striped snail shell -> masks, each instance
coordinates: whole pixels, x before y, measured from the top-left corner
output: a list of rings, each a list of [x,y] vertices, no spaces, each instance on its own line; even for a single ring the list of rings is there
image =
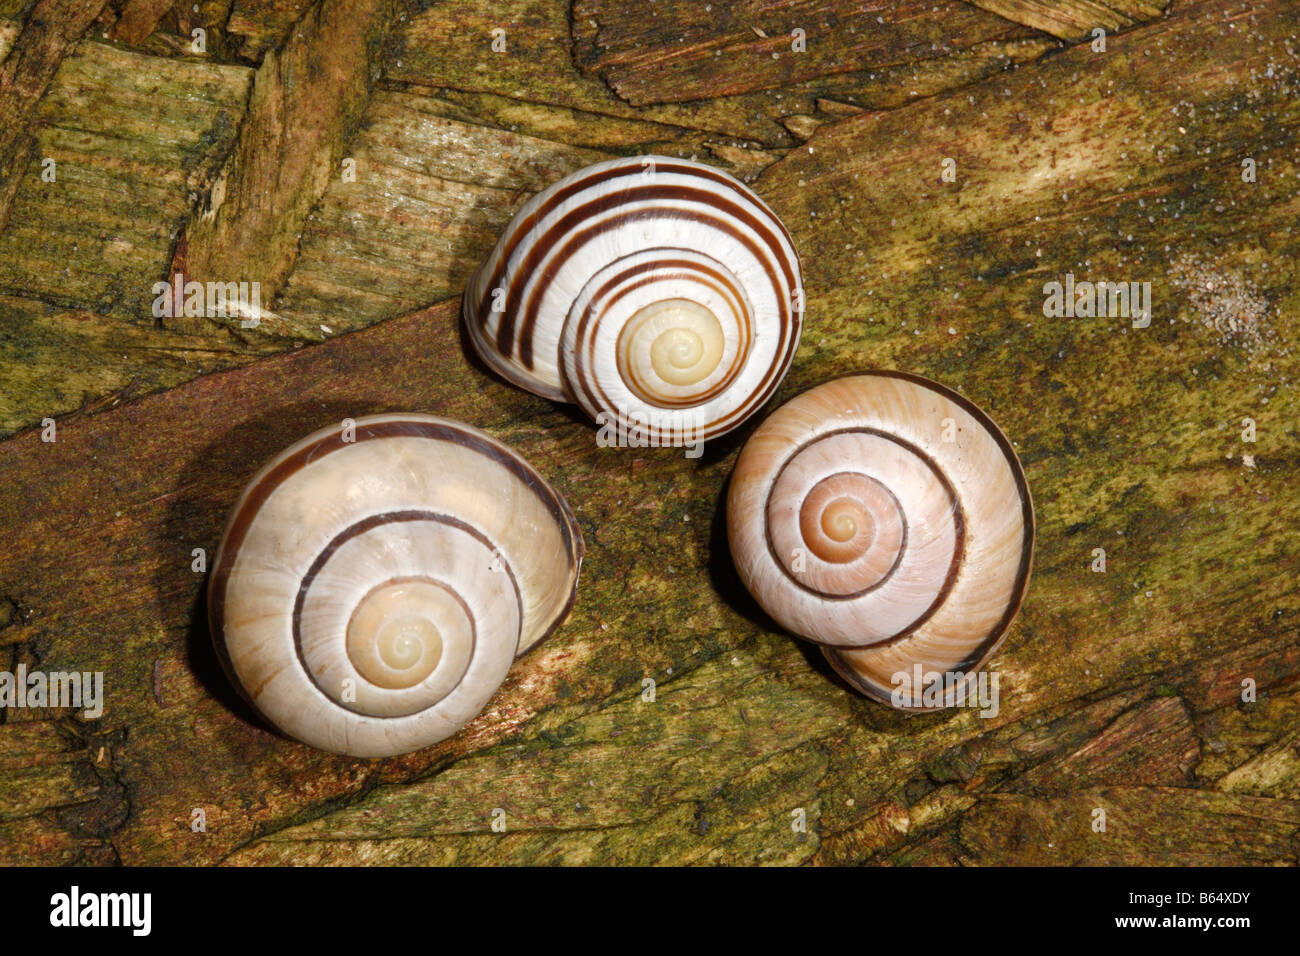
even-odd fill
[[[679,445],[715,437],[737,426],[770,398],[784,376],[798,345],[803,309],[800,266],[790,236],[775,214],[747,186],[720,170],[687,160],[647,155],[602,162],[571,175],[536,195],[519,210],[469,283],[462,305],[470,339],[487,364],[513,384],[555,401],[576,402],[597,422],[638,429],[649,445]]]
[[[842,377],[809,390],[778,409],[754,432],[741,452],[727,494],[728,541],[741,579],[767,613],[786,630],[820,644],[833,667],[859,692],[906,709],[921,708],[922,683],[910,679],[913,673],[945,675],[945,706],[953,706],[958,690],[996,651],[1023,599],[1030,572],[1035,517],[1025,477],[1011,445],[988,416],[959,394],[923,378],[895,372],[879,372]]]
[[[406,753],[446,739],[476,716],[500,686],[513,659],[536,645],[565,619],[574,600],[584,542],[566,502],[518,455],[486,434],[463,424],[427,415],[388,414],[363,417],[319,430],[276,456],[246,487],[228,521],[209,583],[210,627],[222,662],[236,686],[263,718],[287,735],[323,750],[367,758]]]

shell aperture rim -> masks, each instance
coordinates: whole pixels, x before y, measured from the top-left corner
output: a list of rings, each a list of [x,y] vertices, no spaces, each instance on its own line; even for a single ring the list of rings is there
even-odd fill
[[[1012,595],[1001,617],[990,630],[952,669],[965,672],[969,681],[1004,640],[1027,595],[1032,569],[1036,523],[1031,494],[1023,467],[1010,441],[1001,429],[985,411],[965,396],[946,386],[918,374],[898,370],[880,369],[852,373],[841,378],[868,377],[895,378],[934,392],[961,408],[983,427],[999,448],[1011,473],[1021,504],[1022,544]],[[889,702],[889,692],[867,681],[845,660],[843,653],[870,653],[872,647],[884,648],[888,643],[854,648],[821,645],[821,651],[834,670],[855,688],[868,697]],[[903,707],[908,711],[919,708]]]

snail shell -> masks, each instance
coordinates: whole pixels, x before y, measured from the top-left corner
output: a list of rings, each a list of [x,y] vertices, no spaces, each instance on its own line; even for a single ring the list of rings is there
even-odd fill
[[[573,603],[583,548],[580,532],[564,500],[519,456],[483,432],[449,420],[413,413],[366,416],[315,432],[271,460],[244,490],[227,523],[209,584],[210,625],[221,661],[243,695],[267,721],[288,735],[326,751],[374,758],[417,750],[447,738],[475,717],[493,696],[514,658],[536,645],[565,619]]]
[[[921,706],[921,683],[912,681],[912,699],[895,697],[897,673],[964,674],[969,681],[997,649],[1021,603],[1030,573],[1035,518],[1025,477],[1011,445],[988,416],[959,394],[923,378],[894,371],[842,377],[807,391],[775,411],[751,436],[739,457],[728,492],[727,515],[730,548],[742,581],[771,617],[792,633],[821,644],[833,667],[861,693],[908,709]],[[946,707],[956,700],[959,683],[947,688]]]
[[[790,236],[775,215],[747,186],[720,170],[683,159],[649,156],[611,160],[580,170],[536,195],[518,212],[470,282],[462,304],[469,337],[484,360],[505,379],[551,400],[577,403],[598,422],[638,428],[649,444],[672,445],[706,440],[734,428],[766,402],[784,377],[798,344],[803,310],[800,267]]]

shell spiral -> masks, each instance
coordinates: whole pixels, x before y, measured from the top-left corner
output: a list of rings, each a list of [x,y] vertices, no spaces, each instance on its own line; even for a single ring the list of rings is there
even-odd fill
[[[356,756],[377,757],[409,752],[446,739],[475,717],[495,694],[514,658],[537,644],[565,619],[574,599],[584,543],[567,504],[522,458],[483,432],[433,415],[370,415],[320,430],[285,450],[265,466],[243,492],[228,521],[208,586],[210,626],[219,656],[233,682],[264,719],[287,735],[321,749]]]
[[[921,707],[921,699],[895,695],[900,671],[918,696],[923,685],[910,679],[918,664],[923,674],[963,675],[970,680],[998,647],[1020,605],[1028,583],[1035,523],[1028,487],[1011,445],[986,414],[960,395],[936,383],[902,373],[882,372],[848,376],[811,389],[779,408],[751,436],[740,455],[727,494],[728,541],[741,579],[767,613],[785,629],[821,645],[834,668],[863,694],[905,707]],[[957,695],[953,685],[944,700],[950,707]]]
[[[598,423],[638,429],[648,443],[670,445],[710,439],[735,427],[769,400],[788,369],[799,340],[803,309],[800,266],[790,236],[775,214],[746,186],[721,170],[686,160],[648,155],[601,162],[571,175],[533,197],[518,212],[470,282],[462,304],[469,337],[484,360],[508,381],[552,400],[579,403]]]

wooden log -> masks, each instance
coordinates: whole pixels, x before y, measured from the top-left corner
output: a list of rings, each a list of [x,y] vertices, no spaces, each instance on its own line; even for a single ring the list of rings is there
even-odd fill
[[[288,277],[297,255],[299,234],[306,219],[334,176],[339,176],[344,145],[355,133],[370,93],[375,61],[387,33],[393,9],[392,0],[321,0],[298,24],[282,49],[269,55],[254,77],[250,105],[232,156],[216,178],[209,198],[190,220],[185,231],[185,275],[201,282],[259,282],[261,302],[271,306]],[[272,322],[270,333],[285,333]]]
[[[1111,0],[1107,2],[1094,2],[1090,0],[1070,0],[1047,3],[1040,0],[969,0],[973,5],[1015,22],[1041,30],[1066,41],[1076,42],[1092,36],[1095,29],[1113,32],[1162,15],[1169,5],[1168,0],[1153,3],[1146,0]]]
[[[960,2],[857,0],[791,0],[778,6],[756,0],[714,7],[684,0],[657,3],[647,9],[606,0],[576,0],[572,18],[576,57],[582,69],[599,74],[618,96],[635,105],[687,101],[781,87],[791,83],[852,72],[870,71],[906,63],[915,66],[984,43],[1027,38],[1030,32]]]
[[[139,45],[152,34],[165,14],[175,5],[175,0],[127,0],[118,19],[110,33],[111,37],[132,46]]]
[[[1300,793],[1293,738],[1300,709],[1298,465],[1296,234],[1300,60],[1293,43],[1300,16],[1283,0],[1204,1],[1110,38],[1104,55],[1082,44],[1021,68],[884,110],[837,109],[754,179],[803,250],[809,312],[802,345],[778,398],[859,367],[897,367],[941,379],[988,409],[1023,459],[1039,518],[1035,566],[1027,601],[992,669],[1001,680],[998,712],[983,718],[971,708],[907,716],[851,695],[811,649],[775,629],[738,585],[719,514],[727,473],[748,428],[690,462],[667,450],[599,449],[585,419],[494,380],[466,350],[453,301],[156,393],[58,418],[54,443],[34,427],[0,444],[0,523],[12,545],[0,551],[0,666],[103,670],[107,701],[98,721],[47,711],[0,711],[0,754],[34,783],[0,793],[5,862],[825,863],[1295,863]],[[573,504],[589,548],[573,618],[515,669],[487,710],[460,735],[423,753],[377,762],[333,758],[271,735],[241,707],[209,651],[194,548],[213,549],[227,508],[265,457],[314,428],[348,416],[390,409],[433,411],[484,427],[525,454]],[[422,264],[448,292],[490,232],[451,184],[468,168],[462,155],[412,156],[442,135],[501,178],[489,219],[583,156],[534,133],[600,125],[593,89],[571,75],[555,85],[566,112],[535,114],[529,135],[511,139],[463,114],[444,126],[437,111],[493,101],[502,117],[518,76],[533,76],[514,105],[538,103],[543,81],[520,64],[485,73],[460,99],[439,91],[442,79],[471,72],[477,51],[433,74],[434,52],[369,102],[382,135],[356,140],[359,155],[430,204],[408,228],[378,206],[377,268],[337,283],[344,292],[374,282],[377,312],[404,307],[400,249],[439,223]],[[1064,277],[1151,282],[1152,323],[1137,329],[1126,316],[1049,317],[1045,285]],[[301,318],[326,308],[330,253],[362,235],[323,227],[302,246]],[[589,140],[601,155],[664,117],[639,113]],[[339,223],[351,201],[331,184],[322,207]],[[434,18],[394,40],[394,55]],[[506,832],[490,829],[495,809],[506,812]]]
[[[515,210],[527,197],[565,175],[610,155],[594,150],[571,148],[498,129],[442,118],[438,101],[406,94],[379,92],[367,113],[367,126],[348,150],[356,178],[334,179],[303,231],[299,261],[277,311],[300,338],[317,340],[458,295]]]
[[[175,236],[204,185],[231,146],[247,95],[250,72],[246,68],[154,58],[89,42],[66,60],[35,113],[37,150],[22,164],[22,186],[0,239],[0,290],[52,303],[153,324],[154,283],[166,276]]]
[[[292,26],[313,6],[314,0],[229,0],[230,8],[225,26],[242,60],[260,64],[266,53],[280,47]]]
[[[0,231],[6,227],[21,175],[35,146],[28,128],[31,114],[69,49],[98,16],[105,4],[105,0],[40,0],[31,10],[24,27],[0,65]]]
[[[10,371],[5,433],[89,403],[109,402],[259,355],[391,317],[458,291],[513,209],[532,191],[581,162],[630,150],[703,156],[749,180],[781,157],[783,149],[757,148],[753,139],[789,146],[835,114],[821,109],[827,91],[872,105],[896,105],[1034,57],[1054,45],[1033,39],[930,62],[924,76],[909,68],[820,79],[753,96],[721,97],[699,104],[638,109],[621,102],[596,78],[582,78],[571,63],[568,23],[559,6],[529,1],[515,18],[531,28],[511,31],[510,56],[494,58],[485,83],[480,50],[489,43],[498,8],[479,3],[436,8],[394,25],[395,40],[385,58],[386,92],[373,100],[347,158],[357,161],[355,182],[335,176],[303,226],[294,266],[275,313],[251,330],[200,317],[154,317],[153,284],[189,262],[188,243],[177,242],[185,209],[207,202],[243,119],[251,73],[188,56],[189,44],[157,45],[161,29],[141,48],[174,58],[167,64],[89,43],[73,54],[41,105],[38,153],[28,158],[18,225],[0,236],[0,288],[16,296],[0,305],[11,331],[0,340]],[[156,352],[113,348],[113,337],[134,335],[90,316],[94,313],[165,326],[171,338]],[[293,2],[237,5],[229,22],[281,23],[264,40],[302,13]],[[24,317],[49,306],[13,304],[34,299],[63,306],[65,331],[48,337]],[[570,106],[501,95],[512,85],[549,90]],[[195,18],[215,38],[222,11],[204,2]],[[392,133],[414,152],[393,163],[382,136]],[[57,184],[43,183],[38,158],[53,159],[63,178]],[[85,369],[58,387],[37,369]],[[85,241],[86,211],[92,210],[96,242]],[[119,74],[162,86],[118,85]],[[484,166],[494,170],[490,188],[477,182]],[[0,26],[0,49],[19,29]],[[162,364],[139,360],[149,354],[168,357]],[[861,109],[844,102],[839,116]]]
[[[58,308],[36,300],[0,296],[0,411],[0,434],[9,435],[51,416],[111,407],[133,397],[178,385],[202,374],[228,368],[280,350],[277,343],[200,337],[131,323],[113,322],[83,310]]]
[[[468,0],[419,12],[394,29],[383,73],[388,82],[438,88],[474,104],[485,118],[501,117],[508,126],[548,108],[563,107],[589,115],[589,126],[609,125],[609,118],[634,119],[711,133],[710,143],[732,148],[744,146],[789,147],[798,142],[780,122],[785,115],[815,112],[817,98],[833,92],[870,108],[885,108],[965,84],[1058,47],[1058,42],[985,15],[961,13],[965,20],[999,24],[993,33],[1007,38],[937,49],[923,47],[868,68],[800,80],[787,68],[771,90],[758,83],[752,92],[728,96],[719,72],[711,68],[705,84],[692,80],[702,99],[635,105],[617,94],[596,72],[578,70],[573,63],[590,45],[593,28],[588,19],[569,18],[565,7],[546,0],[517,0],[507,9],[494,0]],[[693,19],[708,15],[700,4],[676,3],[671,15]],[[656,52],[669,60],[679,54],[674,45],[659,43]],[[917,28],[936,30],[947,4],[933,10],[934,23]],[[634,32],[626,11],[616,16]],[[746,42],[763,42],[746,28]]]

